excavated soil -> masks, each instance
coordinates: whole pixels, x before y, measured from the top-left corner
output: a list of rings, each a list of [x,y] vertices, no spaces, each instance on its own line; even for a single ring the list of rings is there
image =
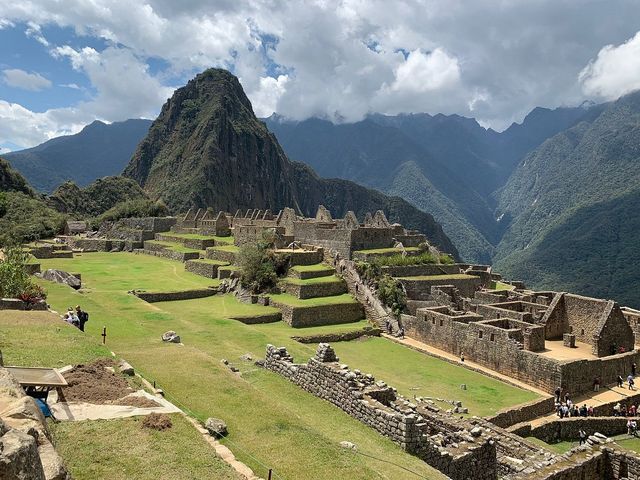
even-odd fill
[[[172,423],[170,417],[165,414],[151,413],[145,417],[142,423],[142,427],[156,430],[161,431],[168,429],[172,427]]]
[[[85,402],[93,404],[109,404],[142,407],[157,407],[158,403],[143,397],[130,397],[129,395],[134,392],[125,378],[106,369],[115,365],[112,359],[100,359],[85,365],[79,365],[63,375],[69,384],[62,390],[67,401]]]

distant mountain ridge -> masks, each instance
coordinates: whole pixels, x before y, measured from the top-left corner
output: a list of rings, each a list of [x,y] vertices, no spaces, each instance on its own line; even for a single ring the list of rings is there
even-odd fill
[[[84,187],[98,178],[119,174],[127,164],[136,146],[148,131],[151,121],[143,119],[131,119],[126,121],[107,124],[100,121],[95,121],[85,127],[77,134],[54,138],[35,147],[2,155],[17,171],[21,173],[36,190],[50,194],[57,186],[69,180]]]
[[[275,134],[290,158],[309,164],[322,176],[345,178],[403,198],[425,211],[432,213],[466,260],[490,263],[504,229],[504,223],[499,222],[495,214],[496,203],[493,192],[504,184],[522,156],[551,136],[594,114],[599,107],[582,106],[573,108],[564,107],[555,109],[536,108],[519,124],[514,124],[502,133],[481,127],[476,120],[456,115],[405,114],[394,116],[374,114],[362,121],[350,124],[337,124],[314,118],[301,121],[289,121],[275,114],[264,121]]]
[[[186,86],[178,89],[162,108],[161,112],[136,150],[123,175],[136,180],[153,200],[162,200],[172,211],[185,211],[192,206],[231,211],[250,208],[270,209],[275,212],[285,207],[293,207],[304,215],[313,216],[319,204],[324,204],[334,216],[340,217],[352,209],[361,219],[367,211],[384,210],[390,220],[425,233],[433,243],[445,251],[457,255],[457,250],[430,214],[421,211],[399,197],[391,197],[345,180],[321,179],[309,166],[289,161],[275,137],[257,117],[237,78],[226,70],[209,69],[188,82]]]

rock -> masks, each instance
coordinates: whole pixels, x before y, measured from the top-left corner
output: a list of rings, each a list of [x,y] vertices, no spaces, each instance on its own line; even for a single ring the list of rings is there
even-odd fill
[[[229,368],[232,372],[237,373],[239,372],[239,369],[236,367],[232,365],[230,365]]]
[[[118,363],[118,368],[121,373],[125,375],[132,376],[134,375],[134,369],[129,363],[124,360],[120,360],[119,365]]]
[[[461,390],[467,390],[467,385],[465,384],[461,384],[460,387]]]
[[[208,418],[205,423],[205,427],[211,436],[218,438],[220,438],[227,435],[228,433],[227,427],[226,423],[222,420],[217,418]]]
[[[221,362],[222,363],[225,365],[229,365],[229,361],[226,359],[222,359]]]
[[[477,437],[481,436],[482,432],[482,429],[479,427],[474,427],[470,432],[470,433],[473,437]]]
[[[246,353],[239,358],[244,361],[249,361],[249,362],[253,360],[253,358],[251,354],[250,353]]]
[[[76,277],[67,272],[59,270],[53,269],[49,269],[40,274],[40,277],[46,280],[51,281],[62,284],[66,284],[73,288],[77,290],[81,288],[81,281]]]
[[[38,452],[37,443],[35,439],[26,433],[13,429],[6,432],[0,439],[0,466],[2,466],[0,473],[1,478],[14,479],[45,480],[45,476],[43,468]]]
[[[357,450],[357,446],[353,443],[348,441],[341,441],[339,444],[341,448],[355,450]]]
[[[181,340],[179,335],[174,331],[166,331],[162,336],[162,341],[166,342],[175,343],[181,343]]]

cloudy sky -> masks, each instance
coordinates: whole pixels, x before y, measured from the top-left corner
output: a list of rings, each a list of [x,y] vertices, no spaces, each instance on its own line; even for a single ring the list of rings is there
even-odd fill
[[[154,118],[172,91],[209,66],[225,67],[238,75],[259,116],[267,116],[274,112],[296,120],[318,115],[339,122],[357,121],[372,112],[394,114],[402,112],[456,113],[477,118],[484,125],[500,130],[521,119],[535,106],[578,105],[584,100],[607,101],[640,87],[640,3],[636,0],[445,0],[400,1],[378,0],[311,1],[243,0],[0,0],[0,151],[31,146],[58,135],[75,132],[92,120],[116,121],[136,117]]]

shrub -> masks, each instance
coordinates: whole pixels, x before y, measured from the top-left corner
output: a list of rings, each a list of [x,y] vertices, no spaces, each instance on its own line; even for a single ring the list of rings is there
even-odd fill
[[[254,245],[246,245],[241,247],[238,257],[238,262],[241,268],[241,283],[244,287],[249,289],[254,293],[264,292],[275,287],[279,276],[286,273],[288,266],[288,259],[286,256],[276,255],[272,250],[275,240],[275,235],[273,232],[265,231],[262,236],[261,240]]]
[[[377,296],[384,305],[390,308],[395,316],[399,317],[406,307],[407,300],[406,295],[401,283],[388,275],[383,275],[378,282],[377,287],[378,287]]]
[[[5,248],[4,257],[0,263],[0,297],[20,298],[26,301],[34,302],[38,300],[46,298],[46,293],[40,286],[34,283],[32,279],[28,274],[25,267],[29,255],[18,246]]]

